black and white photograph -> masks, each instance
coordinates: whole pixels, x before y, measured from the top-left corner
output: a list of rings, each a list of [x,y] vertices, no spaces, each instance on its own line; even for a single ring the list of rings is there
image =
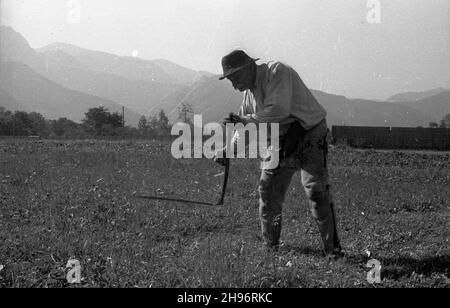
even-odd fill
[[[171,289],[170,293],[151,293],[169,304],[281,304],[279,291],[318,288],[450,288],[450,0],[17,0],[0,0],[0,288],[103,288]]]

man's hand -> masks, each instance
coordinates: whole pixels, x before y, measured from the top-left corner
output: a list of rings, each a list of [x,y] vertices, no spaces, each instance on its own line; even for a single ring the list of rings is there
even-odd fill
[[[216,151],[214,158],[214,161],[219,164],[223,166],[225,166],[227,158],[226,157],[226,148]],[[223,154],[220,154],[221,153]]]
[[[243,123],[245,126],[247,123],[248,122],[246,118],[233,113],[230,113],[228,118],[224,118],[223,123],[225,125],[228,123],[232,123],[234,124],[239,123]]]

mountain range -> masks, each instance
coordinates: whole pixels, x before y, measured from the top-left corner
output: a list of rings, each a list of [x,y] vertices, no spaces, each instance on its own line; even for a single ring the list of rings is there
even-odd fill
[[[436,93],[429,96],[418,96],[418,100],[403,101],[399,101],[398,104],[420,111],[425,115],[431,118],[437,122],[442,119],[445,114],[450,114],[450,90],[442,89],[439,91],[433,91],[429,93]]]
[[[127,124],[136,126],[141,115],[151,115],[164,108],[171,122],[177,121],[178,106],[185,101],[193,107],[194,113],[203,115],[203,123],[219,121],[231,111],[237,111],[242,99],[242,94],[234,90],[228,81],[219,81],[217,76],[208,72],[196,71],[162,59],[154,60],[146,60],[135,57],[123,57],[100,51],[95,51],[64,43],[56,43],[36,49],[31,48],[26,39],[10,27],[0,26],[0,105],[12,110],[37,111],[50,118],[66,117],[79,122],[90,107],[101,105],[108,107],[112,111],[121,111],[122,106],[126,107],[125,116]],[[430,121],[439,121],[445,114],[450,113],[450,90],[441,88],[428,91],[401,93],[391,97],[384,102],[348,98],[312,89],[313,94],[328,112],[328,124],[334,125],[387,126],[427,126]]]
[[[426,98],[440,93],[449,90],[442,87],[438,88],[420,92],[409,92],[401,93],[391,96],[386,100],[389,102],[401,102],[414,101],[418,101]]]

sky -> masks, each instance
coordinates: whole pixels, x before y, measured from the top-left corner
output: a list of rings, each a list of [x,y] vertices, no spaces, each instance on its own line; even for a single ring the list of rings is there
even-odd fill
[[[10,26],[25,37],[33,48],[38,48],[54,42],[63,42],[94,50],[99,50],[126,56],[135,56],[146,59],[166,59],[189,68],[217,73],[221,72],[220,59],[230,51],[236,48],[244,49],[253,57],[261,58],[261,63],[272,60],[281,61],[294,67],[309,87],[349,97],[384,99],[393,94],[408,91],[422,91],[439,87],[450,87],[450,1],[445,0],[173,0],[1,0],[0,23]]]

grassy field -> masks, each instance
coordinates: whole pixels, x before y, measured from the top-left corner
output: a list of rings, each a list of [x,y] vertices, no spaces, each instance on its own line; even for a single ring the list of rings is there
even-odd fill
[[[330,150],[330,176],[337,205],[338,225],[347,257],[332,263],[321,257],[319,236],[297,174],[290,188],[284,208],[282,239],[285,244],[277,254],[268,254],[261,246],[256,187],[259,176],[258,162],[247,160],[232,161],[226,204],[221,206],[144,199],[145,195],[209,202],[216,202],[220,194],[222,177],[216,175],[222,171],[221,167],[208,160],[174,160],[170,154],[170,144],[155,142],[57,141],[0,141],[0,287],[373,287],[367,281],[367,263],[372,257],[380,261],[382,280],[376,287],[450,287],[450,153],[437,153],[360,150],[336,148]],[[80,261],[82,281],[78,286],[66,283],[67,261],[74,258]]]

